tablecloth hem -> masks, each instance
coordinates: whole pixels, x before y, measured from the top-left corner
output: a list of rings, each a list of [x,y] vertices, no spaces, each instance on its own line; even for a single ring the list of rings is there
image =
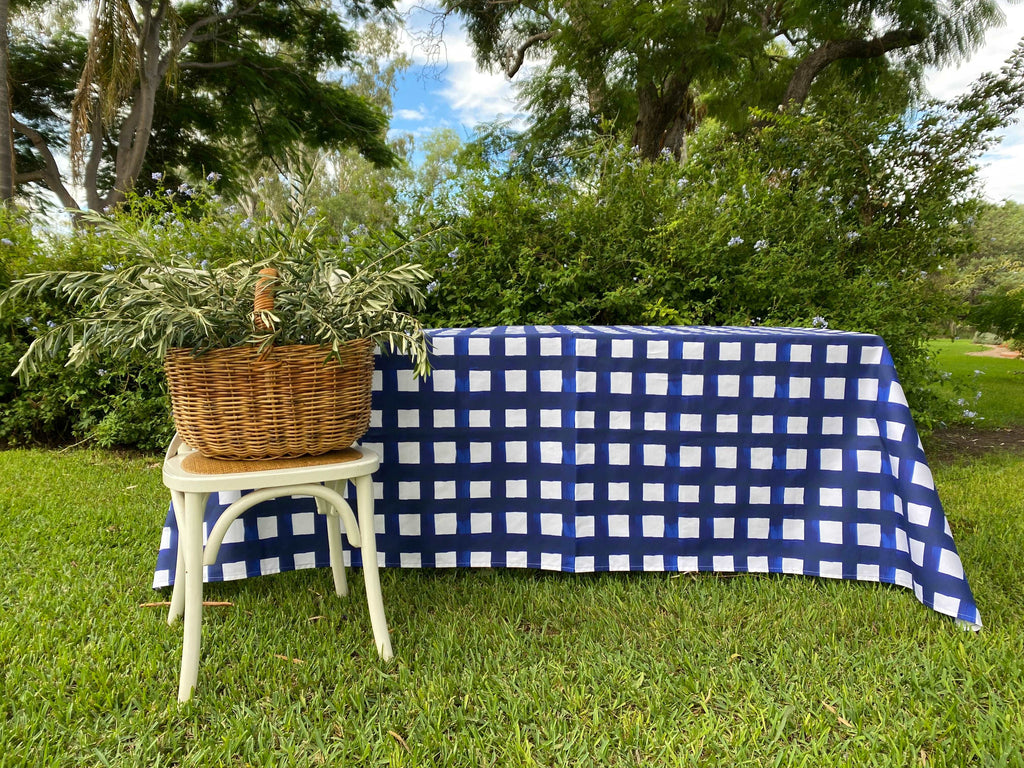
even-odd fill
[[[579,571],[572,567],[556,568],[545,567],[539,562],[526,561],[526,564],[508,564],[499,562],[488,565],[472,565],[458,564],[405,566],[385,563],[383,568],[396,568],[448,570],[467,567],[486,569],[540,570],[555,573],[583,574],[592,573],[703,573],[802,576],[806,577],[870,583],[886,584],[914,593],[913,587],[884,579],[876,580],[832,575],[809,571],[796,572],[770,568],[766,571],[737,568],[729,570],[699,567],[695,569],[666,568],[657,570],[639,568],[615,569],[605,566]],[[982,622],[976,608],[972,616],[969,611],[956,613],[919,598],[919,602],[936,612],[954,619],[961,629],[977,632],[982,628]],[[290,571],[330,568],[330,561],[289,568],[268,568],[257,574],[230,576],[221,575],[209,577],[205,583],[235,581],[259,575],[273,575]],[[154,577],[153,590],[173,586],[173,580],[168,572],[165,578]],[[361,566],[349,565],[356,568]]]

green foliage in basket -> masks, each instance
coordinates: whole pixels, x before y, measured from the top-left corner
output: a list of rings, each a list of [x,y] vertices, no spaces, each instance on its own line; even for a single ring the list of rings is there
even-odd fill
[[[70,318],[38,334],[14,371],[25,379],[41,371],[47,360],[66,357],[69,366],[80,366],[95,360],[102,353],[128,356],[140,352],[161,360],[171,347],[190,348],[197,354],[220,348],[255,345],[262,350],[281,345],[312,344],[325,347],[325,360],[337,356],[340,346],[353,339],[371,338],[383,348],[410,356],[417,376],[429,373],[427,342],[421,324],[410,311],[422,307],[429,273],[409,256],[429,235],[410,240],[393,233],[386,235],[356,232],[339,240],[330,236],[312,215],[285,223],[268,218],[257,224],[247,218],[238,225],[236,235],[244,244],[245,257],[218,266],[215,259],[200,259],[201,254],[167,255],[167,236],[158,219],[127,225],[122,219],[92,213],[86,222],[109,240],[112,250],[124,257],[120,264],[107,264],[99,271],[56,271],[33,274],[17,280],[0,297],[0,311],[12,304],[46,296],[59,297],[74,310]],[[275,309],[255,313],[252,301],[262,268],[276,268],[279,277],[272,279]]]

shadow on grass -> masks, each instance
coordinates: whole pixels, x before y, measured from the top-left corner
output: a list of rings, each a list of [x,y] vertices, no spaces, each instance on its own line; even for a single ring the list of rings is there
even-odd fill
[[[936,430],[922,438],[925,451],[930,463],[948,464],[972,460],[996,452],[1024,453],[1024,425],[1014,425],[1006,427],[985,429],[966,425]]]

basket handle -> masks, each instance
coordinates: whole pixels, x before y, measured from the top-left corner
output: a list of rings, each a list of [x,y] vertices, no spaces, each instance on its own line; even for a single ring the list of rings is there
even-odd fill
[[[257,330],[267,330],[268,327],[261,317],[260,312],[265,311],[274,311],[274,285],[278,276],[278,270],[268,267],[260,270],[259,274],[263,276],[256,283],[254,295],[254,322]]]

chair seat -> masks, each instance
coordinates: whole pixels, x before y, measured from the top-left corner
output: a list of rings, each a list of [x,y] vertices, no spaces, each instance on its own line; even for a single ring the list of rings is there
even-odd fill
[[[360,459],[363,455],[360,451],[353,448],[348,448],[330,452],[315,456],[306,456],[293,458],[260,460],[225,460],[206,457],[197,451],[186,454],[181,463],[181,470],[196,474],[226,474],[260,472],[343,463]]]

